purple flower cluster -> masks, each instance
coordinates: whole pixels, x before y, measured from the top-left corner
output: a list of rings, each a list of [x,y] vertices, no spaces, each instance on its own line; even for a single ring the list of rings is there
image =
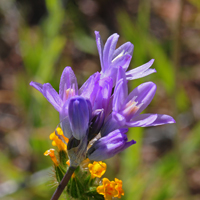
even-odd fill
[[[119,35],[115,33],[108,38],[104,47],[99,32],[96,31],[96,41],[101,63],[101,73],[97,72],[88,78],[79,90],[75,75],[71,67],[64,68],[60,81],[59,92],[58,94],[49,83],[42,84],[34,82],[29,84],[42,93],[46,99],[50,102],[59,113],[60,117],[61,127],[65,136],[69,138],[71,143],[69,149],[74,148],[80,145],[82,154],[92,160],[100,161],[111,157],[137,142],[133,140],[128,142],[126,134],[129,127],[139,127],[155,126],[164,124],[175,123],[174,119],[170,116],[166,115],[152,114],[140,114],[150,103],[154,96],[156,91],[156,85],[152,82],[147,82],[140,85],[129,94],[128,93],[127,81],[143,77],[155,72],[155,69],[149,69],[155,60],[151,60],[147,63],[134,69],[127,71],[132,57],[133,49],[133,45],[129,41],[115,50]]]

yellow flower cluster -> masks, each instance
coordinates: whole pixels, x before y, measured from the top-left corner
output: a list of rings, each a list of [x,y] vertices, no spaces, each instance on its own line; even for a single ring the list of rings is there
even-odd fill
[[[122,188],[122,181],[116,178],[115,177],[115,181],[111,181],[104,177],[102,181],[103,185],[97,187],[96,189],[99,194],[103,195],[105,200],[110,200],[114,197],[121,198],[122,195],[124,195],[124,191]],[[90,163],[88,165],[88,162],[90,162],[88,158],[81,163],[81,165],[84,169],[87,165],[91,174],[91,178],[93,179],[97,177],[97,178],[101,178],[104,174],[106,171],[107,167],[106,163],[102,162],[102,161]],[[67,150],[67,146],[64,142],[68,143],[69,139],[64,136],[63,133],[62,129],[58,127],[55,132],[51,133],[50,136],[51,141],[52,139],[52,144],[53,146],[57,146],[59,150],[59,152]],[[60,165],[55,155],[55,151],[54,149],[50,149],[46,151],[45,151],[44,155],[46,156],[50,156],[51,160],[54,162],[55,166],[56,166]],[[69,166],[70,166],[70,162],[69,160],[65,163]],[[72,178],[74,178],[75,177],[75,173],[73,173]]]
[[[59,164],[57,160],[54,152],[56,150],[52,149],[50,149],[44,152],[45,157],[46,156],[50,156],[51,160],[53,161],[56,166],[58,166],[58,164]]]
[[[102,176],[106,171],[107,167],[106,163],[101,162],[103,161],[98,162],[94,161],[92,165],[91,162],[89,165],[88,163],[88,168],[91,174],[91,178],[95,178],[96,177],[101,178]]]
[[[124,190],[122,188],[122,181],[116,178],[115,177],[115,181],[110,181],[109,179],[105,178],[103,178],[103,185],[97,187],[97,192],[100,194],[104,195],[105,200],[110,200],[114,197],[121,198],[122,195],[124,195]]]
[[[64,140],[67,144],[69,140],[68,138],[64,136],[62,129],[58,127],[54,132],[50,134],[49,138],[51,139],[49,140],[53,140],[52,143],[53,146],[57,146],[61,152],[63,150],[66,151],[67,149],[67,145],[62,141]]]

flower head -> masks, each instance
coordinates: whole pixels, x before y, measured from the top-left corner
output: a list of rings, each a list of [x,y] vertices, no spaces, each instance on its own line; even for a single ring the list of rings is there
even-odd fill
[[[107,166],[105,162],[104,164],[102,161],[97,162],[95,161],[91,164],[92,163],[88,164],[88,167],[91,174],[91,177],[94,178],[96,177],[101,178],[106,171]]]
[[[162,125],[164,124],[175,123],[174,119],[170,116],[166,115],[154,114],[140,114],[150,103],[155,95],[156,89],[156,85],[152,82],[147,82],[142,84],[137,87],[128,95],[128,87],[126,78],[124,70],[119,66],[118,73],[118,80],[114,92],[112,107],[112,113],[110,114],[105,122],[101,132],[102,136],[104,136],[108,134],[112,131],[119,128],[138,127],[138,126],[142,127]]]
[[[119,48],[115,49],[118,41],[119,35],[115,33],[109,37],[104,46],[100,36],[99,31],[95,31],[97,48],[99,53],[100,60],[102,72],[101,70],[101,76],[102,78],[106,77],[110,77],[114,80],[113,81],[115,85],[117,71],[120,66],[122,67],[125,72],[128,68],[132,57],[134,47],[132,43],[128,42],[123,44]],[[131,80],[143,77],[153,73],[157,71],[154,69],[149,69],[152,65],[154,61],[154,58],[147,63],[141,66],[131,70],[126,73],[127,80]]]
[[[100,194],[104,195],[105,200],[111,200],[113,196],[114,197],[121,198],[122,195],[124,195],[124,190],[122,188],[122,181],[116,178],[115,177],[115,181],[109,181],[109,179],[105,178],[103,178],[103,184],[102,186],[98,186],[97,188],[97,192]]]
[[[78,85],[74,71],[69,67],[65,67],[62,73],[60,80],[59,93],[48,83],[43,84],[32,82],[29,84],[42,93],[45,98],[50,102],[59,113],[60,119],[60,123],[63,133],[59,129],[50,135],[50,139],[53,140],[52,145],[58,146],[59,150],[67,150],[71,165],[74,166],[79,166],[81,162],[87,158],[96,161],[100,161],[109,158],[122,151],[128,147],[136,143],[134,140],[128,142],[126,133],[129,127],[134,127],[141,126],[141,127],[162,125],[175,122],[173,118],[167,115],[151,114],[140,114],[149,104],[153,98],[156,91],[156,85],[151,82],[147,82],[140,85],[129,94],[128,93],[127,81],[146,76],[156,71],[150,68],[154,60],[151,60],[147,63],[137,68],[127,71],[130,62],[132,57],[133,49],[133,44],[128,42],[115,49],[118,41],[119,35],[115,33],[109,37],[104,46],[101,40],[100,33],[95,31],[96,41],[101,63],[101,72],[97,72],[89,77],[79,90]]]
[[[102,186],[98,186],[97,188],[97,192],[100,194],[104,195],[105,200],[110,200],[114,197],[117,197],[118,196],[118,192],[115,187],[118,185],[113,181],[108,180],[110,179],[104,178],[103,179],[103,184]]]

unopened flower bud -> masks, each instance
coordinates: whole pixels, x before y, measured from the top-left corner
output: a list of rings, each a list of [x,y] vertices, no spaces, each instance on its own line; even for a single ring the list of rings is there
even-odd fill
[[[100,131],[104,121],[105,116],[104,113],[104,109],[99,109],[95,110],[92,114],[92,119],[90,125],[88,136],[88,141],[92,140]]]

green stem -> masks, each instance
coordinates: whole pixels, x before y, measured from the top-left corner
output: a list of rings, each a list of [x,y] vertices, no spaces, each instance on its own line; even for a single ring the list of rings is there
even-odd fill
[[[70,166],[67,171],[65,175],[58,186],[51,199],[52,200],[58,200],[63,191],[67,185],[72,175],[73,174],[77,167],[74,167]]]

